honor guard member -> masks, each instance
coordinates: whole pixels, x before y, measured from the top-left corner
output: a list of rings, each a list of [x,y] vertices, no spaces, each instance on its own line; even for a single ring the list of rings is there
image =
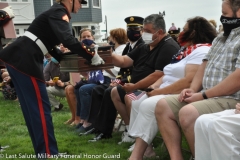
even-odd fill
[[[114,81],[112,82],[111,87],[107,88],[104,89],[100,86],[95,87],[92,92],[92,101],[90,114],[89,118],[89,122],[93,123],[94,129],[90,130],[92,131],[97,130],[101,132],[94,139],[89,141],[96,141],[105,138],[110,138],[112,133],[116,117],[116,113],[117,113],[114,105],[111,99],[111,91],[114,86],[117,86],[116,84],[120,84],[118,86],[125,85],[123,84],[131,82],[132,67],[128,68],[121,68],[118,75]],[[144,18],[135,16],[131,16],[124,19],[127,25],[127,36],[129,40],[129,42],[126,46],[122,54],[123,56],[128,54],[129,53],[133,50],[144,44],[144,42],[141,37],[142,35],[142,30],[143,22]],[[124,97],[126,93],[121,87],[120,87],[119,95],[124,101]],[[86,132],[87,135],[91,132]],[[100,106],[99,108],[99,104],[101,104]]]
[[[48,52],[56,59],[60,62],[60,57],[56,52],[57,50],[52,48],[61,43],[70,50],[75,53],[91,62],[92,65],[96,65],[104,63],[97,53],[89,47],[78,41],[72,34],[71,29],[69,26],[69,19],[71,19],[70,13],[77,13],[81,6],[81,4],[86,4],[86,0],[56,0],[56,3],[48,10],[36,17],[22,37],[19,38],[10,45],[0,52],[0,59],[5,63],[14,85],[21,105],[21,107],[36,155],[45,155],[49,156],[58,154],[58,150],[57,143],[55,138],[51,114],[51,109],[49,99],[46,91],[46,87],[43,75],[43,56]]]
[[[180,28],[177,29],[179,30],[172,30],[168,31],[168,34],[177,42],[178,42],[177,39],[179,35],[180,31]]]
[[[11,7],[12,6],[7,6],[9,7],[6,7],[2,9],[0,9],[0,27],[1,27],[5,24],[15,16],[13,11]],[[1,38],[5,38],[4,35],[4,31],[3,28],[0,34],[0,50],[1,52],[2,48]],[[5,67],[4,63],[0,61],[0,69],[2,68],[6,68]],[[0,78],[1,81],[3,79],[1,78]]]

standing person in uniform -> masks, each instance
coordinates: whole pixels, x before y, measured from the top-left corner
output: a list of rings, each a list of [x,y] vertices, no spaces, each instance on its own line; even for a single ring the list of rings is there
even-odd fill
[[[116,110],[113,103],[111,99],[111,91],[113,87],[124,83],[129,82],[131,76],[132,70],[132,66],[129,67],[121,68],[117,75],[115,81],[114,79],[110,85],[99,85],[95,87],[94,88],[92,92],[92,97],[91,108],[89,118],[89,122],[93,123],[94,128],[89,131],[84,133],[85,134],[89,134],[93,132],[96,132],[96,130],[100,130],[98,127],[102,126],[99,122],[98,124],[97,121],[103,122],[105,125],[105,121],[108,121],[110,124],[108,128],[111,134],[112,132],[116,116]],[[127,25],[127,37],[129,41],[126,46],[122,52],[123,56],[135,49],[139,46],[143,44],[144,42],[141,37],[142,30],[143,18],[141,17],[135,16],[131,16],[124,19]],[[101,138],[108,138],[112,136],[110,135],[106,135],[106,134]],[[109,121],[109,117],[114,120],[113,121]],[[111,37],[107,38],[110,40]]]
[[[26,123],[33,145],[36,154],[38,158],[46,158],[52,155],[58,154],[58,150],[57,143],[55,138],[51,114],[51,109],[46,90],[46,87],[43,75],[43,57],[48,52],[56,59],[60,62],[61,59],[54,47],[55,46],[61,43],[74,53],[76,53],[91,62],[92,65],[96,65],[104,63],[104,62],[94,50],[80,42],[72,35],[69,25],[70,13],[77,13],[81,6],[81,4],[86,4],[86,0],[56,0],[56,3],[48,10],[39,15],[31,24],[23,36],[19,38],[6,48],[0,52],[0,60],[6,63],[6,66],[11,77],[17,93],[22,109],[22,110]]]

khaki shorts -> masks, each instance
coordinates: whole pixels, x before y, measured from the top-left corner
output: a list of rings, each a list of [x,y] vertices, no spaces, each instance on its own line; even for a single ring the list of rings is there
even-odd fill
[[[191,103],[190,104],[194,106],[197,110],[199,114],[200,115],[205,114],[219,112],[228,109],[235,109],[236,104],[239,103],[240,103],[240,100],[231,99],[225,98],[212,98],[204,100],[203,100]],[[171,96],[165,97],[165,99],[173,112],[177,121],[179,121],[179,115],[178,117],[179,110],[183,107],[189,103],[183,102],[179,102],[178,99],[178,95],[173,95]]]

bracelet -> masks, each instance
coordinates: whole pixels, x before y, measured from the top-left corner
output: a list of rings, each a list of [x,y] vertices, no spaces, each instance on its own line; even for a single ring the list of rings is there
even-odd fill
[[[204,99],[208,99],[208,98],[205,92],[202,92],[202,95]]]

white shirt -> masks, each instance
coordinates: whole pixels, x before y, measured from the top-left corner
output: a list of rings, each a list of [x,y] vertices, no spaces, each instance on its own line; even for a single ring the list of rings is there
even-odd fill
[[[180,79],[185,77],[185,68],[187,64],[196,64],[200,65],[201,64],[204,57],[208,52],[210,48],[209,46],[201,46],[197,48],[190,54],[180,61],[176,63],[170,64],[164,67],[163,73],[164,71],[164,76],[162,82],[162,83],[159,88],[163,88],[169,85],[170,85]]]

